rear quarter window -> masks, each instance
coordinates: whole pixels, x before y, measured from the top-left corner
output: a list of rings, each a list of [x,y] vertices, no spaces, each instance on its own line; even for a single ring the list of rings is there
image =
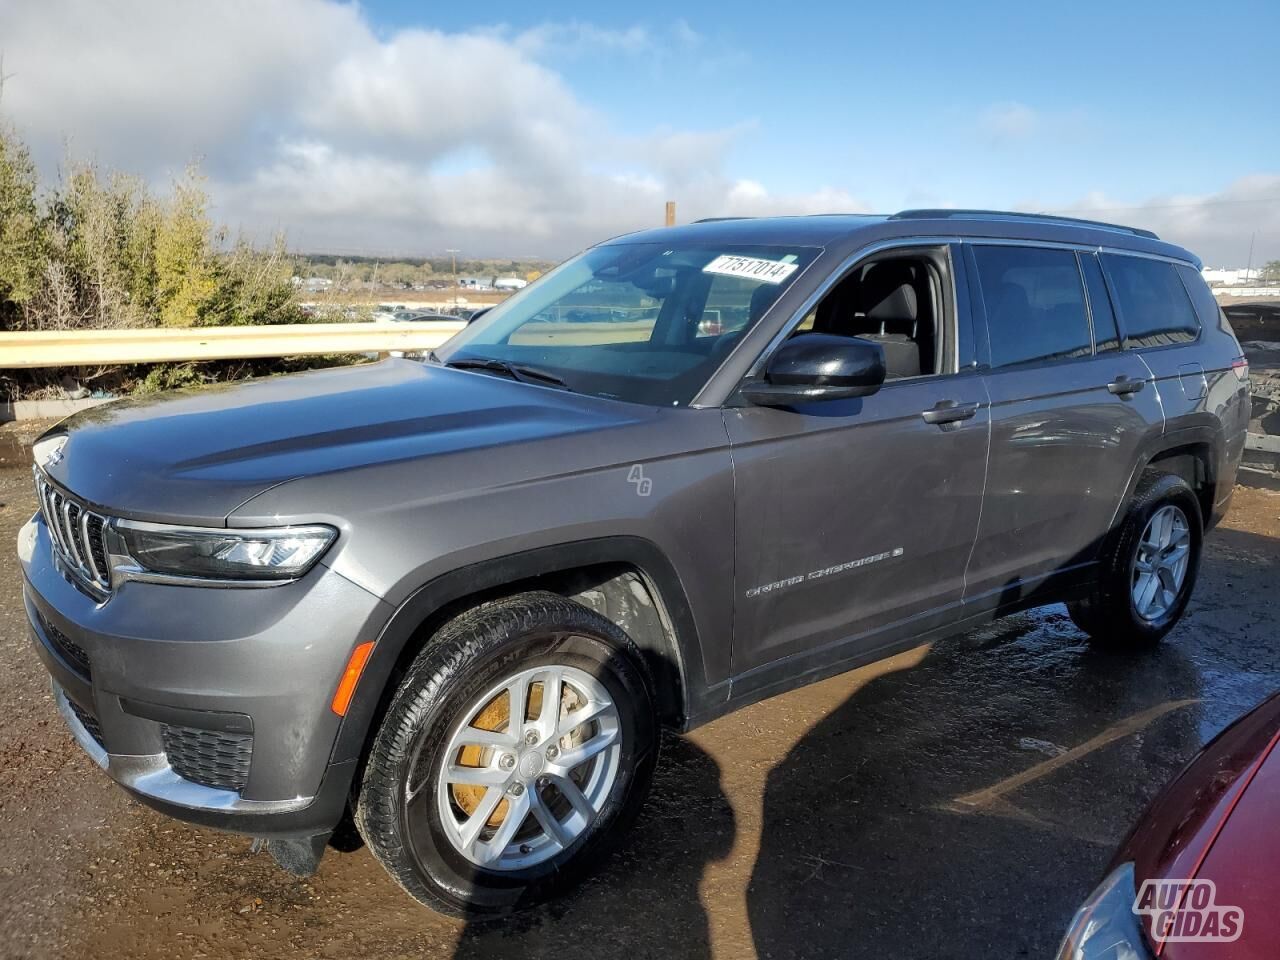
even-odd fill
[[[1228,320],[1200,272],[1188,265],[1178,265],[1176,269],[1193,303],[1201,325],[1206,326],[1216,325],[1225,330],[1231,330]]]
[[[1151,347],[1190,342],[1198,336],[1200,327],[1188,292],[1171,263],[1147,258],[1115,254],[1103,254],[1102,259],[1116,295],[1116,302],[1127,347]]]

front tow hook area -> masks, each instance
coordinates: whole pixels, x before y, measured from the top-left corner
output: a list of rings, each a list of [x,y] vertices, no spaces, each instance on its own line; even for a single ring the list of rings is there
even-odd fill
[[[293,838],[254,838],[251,849],[255,853],[266,848],[278,866],[294,876],[307,877],[314,875],[323,856],[332,832],[326,832],[309,837]]]

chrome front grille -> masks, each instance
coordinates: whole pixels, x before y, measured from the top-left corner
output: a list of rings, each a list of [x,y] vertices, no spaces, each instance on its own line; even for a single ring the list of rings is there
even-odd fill
[[[35,474],[36,490],[41,510],[57,554],[71,572],[100,591],[110,591],[110,572],[105,542],[107,518],[89,510],[83,505],[54,486],[37,470]]]

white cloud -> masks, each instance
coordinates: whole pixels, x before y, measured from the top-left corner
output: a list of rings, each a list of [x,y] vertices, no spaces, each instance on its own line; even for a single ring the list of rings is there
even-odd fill
[[[1020,102],[1012,101],[990,105],[980,113],[979,122],[981,129],[991,138],[998,141],[1009,141],[1025,139],[1035,133],[1040,123],[1040,117],[1034,109]]]
[[[71,154],[163,181],[194,158],[203,159],[218,215],[258,236],[283,229],[297,249],[414,253],[461,246],[473,253],[563,255],[596,239],[660,222],[665,198],[679,198],[681,217],[812,210],[829,201],[855,208],[857,201],[837,193],[777,197],[759,184],[747,186],[725,175],[726,155],[752,124],[701,130],[618,131],[577,96],[550,64],[570,55],[645,56],[702,42],[684,20],[655,34],[643,25],[616,30],[579,22],[547,24],[517,33],[503,26],[453,34],[418,28],[376,33],[358,6],[323,0],[226,0],[222,2],[125,0],[45,0],[37,4],[0,4],[0,36],[9,79],[0,108],[27,138],[47,174],[58,167],[69,139]]]
[[[0,0],[0,51],[7,76],[0,113],[26,137],[47,176],[55,174],[70,139],[71,154],[163,182],[194,158],[202,158],[219,217],[258,236],[284,229],[295,249],[419,254],[456,246],[474,254],[561,256],[601,238],[662,222],[663,201],[677,199],[681,221],[708,216],[867,210],[866,202],[837,182],[818,189],[786,192],[735,162],[734,153],[768,129],[731,103],[699,129],[621,129],[573,88],[555,66],[570,57],[627,61],[639,75],[656,63],[708,63],[723,44],[703,37],[687,23],[608,29],[580,22],[546,24],[519,32],[504,26],[453,33],[421,28],[375,31],[360,7],[327,0],[166,0],[43,0],[25,4]],[[1218,194],[1138,198],[1091,194],[1064,211],[1151,227],[1213,262],[1242,265],[1255,230],[1259,258],[1280,250],[1280,175],[1240,178]],[[896,167],[881,177],[880,206],[1006,204],[1009,198],[979,182],[982,157],[947,161],[956,175],[936,195],[932,183],[899,182]],[[990,105],[981,116],[981,131],[1003,144],[1076,136],[1083,114],[1040,112],[1021,102]],[[1025,210],[1061,206],[1064,193],[1048,184],[1050,201],[1024,205]]]
[[[619,53],[634,54],[652,50],[655,41],[647,28],[637,25],[622,29],[610,29],[578,21],[571,21],[566,23],[549,23],[536,26],[514,36],[513,44],[522,52],[534,57],[613,54]]]
[[[1154,230],[1161,238],[1185,247],[1198,255],[1209,265],[1244,266],[1248,258],[1251,239],[1255,241],[1255,267],[1262,257],[1271,258],[1280,250],[1280,174],[1258,174],[1237,179],[1222,190],[1213,194],[1157,196],[1129,204],[1098,191],[1067,207],[1053,212],[1119,223]]]

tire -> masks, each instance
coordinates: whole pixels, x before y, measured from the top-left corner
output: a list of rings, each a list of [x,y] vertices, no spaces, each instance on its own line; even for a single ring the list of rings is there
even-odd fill
[[[573,887],[601,862],[634,819],[649,788],[658,751],[658,731],[650,684],[638,649],[619,627],[586,607],[550,593],[528,593],[481,606],[447,623],[427,644],[407,672],[376,735],[360,785],[354,820],[372,853],[410,896],[440,912],[461,917],[501,914],[551,899]],[[540,710],[544,692],[560,689],[554,709]],[[512,703],[524,702],[524,722],[515,724]],[[599,711],[562,735],[562,728],[593,710]],[[571,767],[565,766],[591,749],[599,752]]]
[[[1195,585],[1203,540],[1203,521],[1198,497],[1180,476],[1150,471],[1141,479],[1123,519],[1104,549],[1098,579],[1088,596],[1067,604],[1072,621],[1098,646],[1116,650],[1148,649],[1158,643],[1182,617]],[[1173,540],[1184,539],[1177,531],[1179,522],[1185,526],[1186,554],[1180,578],[1166,579],[1175,575],[1161,566],[1177,555],[1172,548]],[[1151,540],[1158,540],[1166,522],[1171,522],[1170,549],[1152,551]],[[1156,556],[1156,585],[1141,580],[1151,558]],[[1167,588],[1176,580],[1176,590]]]

